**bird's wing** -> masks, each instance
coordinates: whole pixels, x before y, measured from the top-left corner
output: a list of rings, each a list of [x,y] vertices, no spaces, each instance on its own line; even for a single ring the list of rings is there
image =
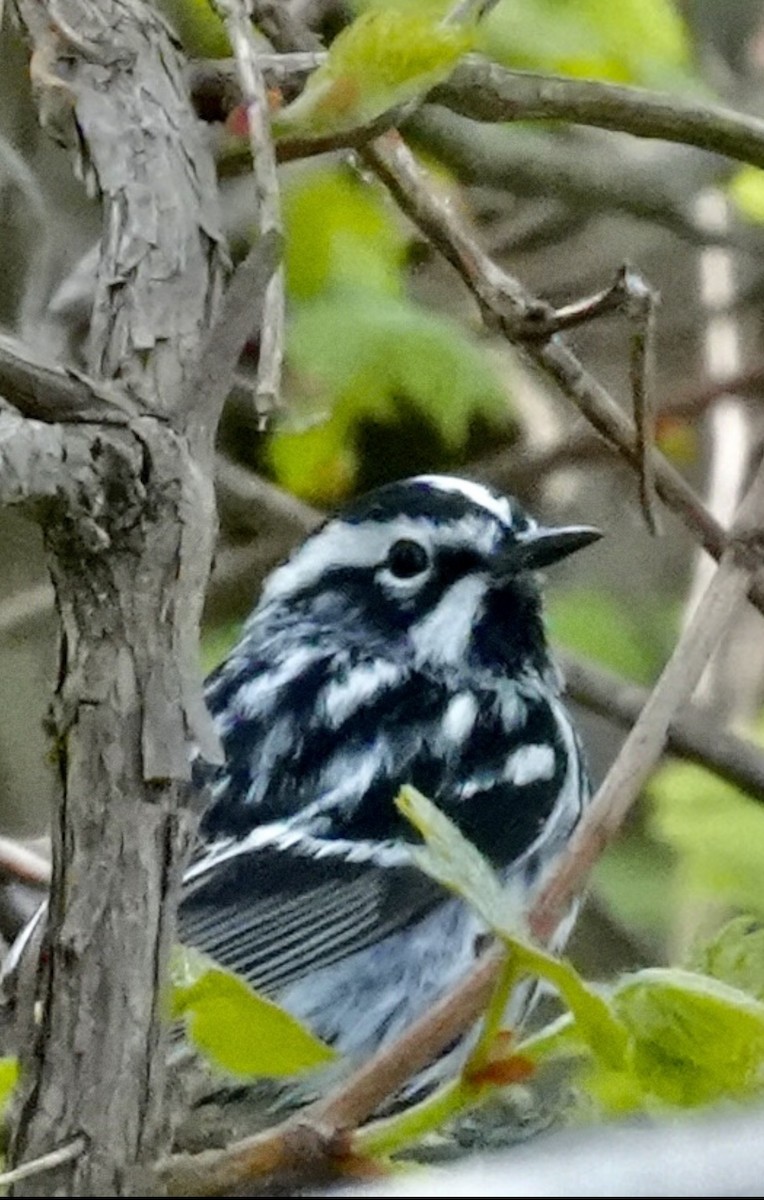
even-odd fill
[[[406,843],[416,840],[412,829],[394,807],[394,797],[403,783],[412,783],[441,806],[471,840],[502,870],[531,852],[553,824],[565,788],[569,751],[559,717],[540,691],[503,698],[494,690],[453,685],[412,672],[406,677],[373,659],[345,676],[323,658],[283,682],[277,694],[269,694],[266,716],[259,715],[268,680],[229,665],[211,694],[211,708],[229,723],[221,728],[227,756],[202,827],[208,845],[188,870],[180,916],[181,939],[242,974],[260,989],[275,991],[319,966],[332,964],[412,923],[444,901],[446,892],[407,863]]]
[[[201,950],[266,993],[273,993],[319,967],[328,966],[412,923],[445,899],[444,890],[413,866],[384,864],[367,859],[352,862],[352,847],[339,854],[337,847],[315,841],[294,846],[287,837],[267,845],[248,846],[247,840],[198,859],[188,872],[179,915],[180,941]]]

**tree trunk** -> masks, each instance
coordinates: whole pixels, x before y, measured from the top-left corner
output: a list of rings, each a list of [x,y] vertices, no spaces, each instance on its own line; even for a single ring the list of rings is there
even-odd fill
[[[83,176],[103,200],[103,232],[89,347],[91,374],[116,381],[114,420],[56,423],[18,422],[0,448],[0,492],[5,500],[32,500],[43,528],[61,623],[60,668],[51,722],[62,789],[53,822],[54,866],[45,948],[38,966],[34,1031],[24,1059],[19,1116],[10,1154],[15,1165],[82,1138],[84,1150],[76,1159],[15,1187],[17,1195],[141,1193],[141,1169],[165,1148],[162,992],[182,866],[195,823],[189,778],[191,747],[213,744],[201,697],[197,649],[198,623],[215,530],[211,473],[215,415],[189,402],[199,352],[217,309],[227,263],[220,239],[214,169],[186,94],[180,58],[156,12],[140,0],[15,0],[18,14],[32,45],[31,73],[43,124],[76,153]]]

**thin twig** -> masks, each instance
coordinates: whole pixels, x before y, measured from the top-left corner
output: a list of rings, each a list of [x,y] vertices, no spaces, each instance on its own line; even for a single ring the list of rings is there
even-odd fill
[[[694,146],[764,168],[764,120],[694,98],[598,81],[510,70],[476,55],[467,55],[459,62],[448,79],[436,85],[425,99],[440,104],[463,116],[486,123],[555,120]],[[298,83],[305,77],[305,59],[289,57],[279,68],[269,59],[269,71],[278,70],[281,82]],[[201,64],[194,77],[197,90],[205,88],[204,76],[219,76],[224,68],[215,63],[208,68]],[[315,51],[317,43],[302,41],[302,51]],[[350,132],[357,142],[359,129]]]
[[[99,423],[124,425],[142,410],[134,397],[129,397],[116,383],[92,379],[80,371],[45,361],[26,344],[9,335],[0,333],[0,394],[23,416],[49,423]]]
[[[500,0],[459,0],[443,19],[443,23],[454,24],[480,20],[487,16]]]
[[[458,64],[449,78],[434,88],[427,98],[472,119],[491,123],[519,120],[557,120],[691,145],[764,168],[764,120],[694,98],[591,80],[509,70],[476,55],[468,55]]]
[[[736,618],[753,576],[761,565],[762,528],[764,524],[764,460],[740,507],[723,557],[691,620],[586,815],[531,912],[531,928],[542,938],[555,928],[574,894],[578,892],[589,870],[618,829],[665,747],[668,731],[675,715],[687,704],[702,673],[721,636]]]
[[[255,189],[255,211],[260,237],[275,235],[280,238],[283,232],[274,148],[270,128],[267,92],[246,0],[213,0],[224,21],[236,62],[246,110]],[[277,266],[265,288],[254,405],[263,426],[280,402],[282,369],[284,349],[285,304],[283,267]]]
[[[485,954],[467,980],[415,1023],[396,1042],[383,1049],[325,1097],[272,1130],[242,1140],[222,1150],[207,1151],[197,1155],[173,1155],[158,1167],[159,1176],[171,1195],[222,1195],[261,1174],[300,1168],[323,1157],[323,1169],[331,1168],[333,1154],[340,1158],[348,1150],[348,1138],[338,1137],[338,1131],[352,1130],[362,1122],[411,1075],[421,1069],[477,1019],[492,994],[498,969],[504,958],[504,950],[494,949]]]
[[[51,877],[51,866],[50,861],[34,850],[11,838],[0,836],[0,875],[4,882],[11,879],[27,884],[42,886],[49,885]]]
[[[531,314],[548,311],[548,306],[528,293],[521,283],[488,258],[454,209],[428,185],[426,174],[399,135],[389,134],[363,149],[363,156],[393,194],[403,211],[456,269],[477,300],[487,324],[505,334],[509,341],[522,343],[528,356],[551,378],[597,430],[634,469],[639,469],[636,431],[632,422],[609,393],[586,369],[558,335],[541,344],[523,338]],[[720,559],[726,544],[726,532],[708,511],[694,491],[658,451],[652,451],[652,465],[657,493],[715,559]],[[751,600],[764,612],[764,587],[755,581],[751,585]]]
[[[654,358],[654,316],[657,299],[655,291],[633,267],[619,268],[614,283],[594,294],[555,309],[530,299],[526,321],[514,319],[512,336],[524,342],[547,342],[554,335],[616,312],[623,312],[635,322],[635,328],[631,338],[630,373],[636,434],[635,447],[641,507],[650,532],[657,531],[654,495],[655,486],[652,453],[655,441],[655,422],[653,392]]]
[[[85,1137],[79,1137],[60,1147],[31,1161],[25,1163],[0,1175],[0,1188],[5,1188],[23,1180],[43,1174],[64,1164],[76,1160],[83,1152],[86,1145]]]
[[[280,258],[282,243],[281,233],[270,230],[257,240],[237,269],[223,298],[218,316],[206,337],[195,375],[190,382],[188,409],[202,414],[205,421],[217,420],[233,383],[236,366],[248,337],[265,325],[268,281],[272,281]]]
[[[698,705],[688,704],[675,714],[668,729],[667,748],[670,752],[704,767],[745,792],[759,802],[764,802],[764,749],[722,728],[718,720]],[[555,655],[563,670],[568,695],[585,708],[626,729],[633,726],[649,698],[650,691],[582,658],[556,648]]]
[[[627,291],[629,308],[635,323],[631,339],[631,348],[629,369],[633,402],[640,506],[649,530],[653,533],[658,533],[658,520],[656,510],[654,460],[655,436],[654,369],[655,313],[657,299],[655,291],[644,281],[639,273],[630,268],[625,274],[624,286]]]

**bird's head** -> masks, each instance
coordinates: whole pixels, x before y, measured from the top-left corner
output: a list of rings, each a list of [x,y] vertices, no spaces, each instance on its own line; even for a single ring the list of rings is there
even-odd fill
[[[448,667],[468,659],[512,667],[537,659],[544,665],[545,650],[536,572],[598,539],[601,533],[589,526],[542,528],[515,501],[482,485],[453,477],[425,475],[386,485],[358,499],[321,526],[267,581],[260,609],[280,610],[323,631],[335,630],[349,642],[376,650],[380,644],[411,657],[417,663]]]

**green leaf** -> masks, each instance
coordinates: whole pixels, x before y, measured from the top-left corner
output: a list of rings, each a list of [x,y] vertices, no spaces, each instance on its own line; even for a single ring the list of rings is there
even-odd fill
[[[183,48],[189,56],[200,58],[215,58],[226,57],[231,54],[230,44],[223,24],[207,0],[155,0],[156,6],[168,20],[173,27]]]
[[[496,935],[505,942],[515,959],[519,973],[531,973],[552,983],[569,1006],[576,1019],[576,1034],[593,1052],[611,1065],[621,1063],[626,1047],[625,1031],[614,1015],[607,999],[586,985],[571,965],[518,938],[518,931],[524,927],[527,896],[523,887],[519,896],[510,886],[504,887],[491,867],[480,853],[461,833],[457,826],[430,801],[413,787],[404,786],[396,799],[397,807],[425,838],[425,846],[412,849],[412,857],[419,867],[444,886],[467,901]]]
[[[759,1001],[764,1003],[764,928],[760,922],[748,916],[739,916],[727,923],[710,942],[695,951],[689,965],[693,970],[740,989]]]
[[[412,848],[411,855],[417,866],[449,890],[466,900],[483,919],[488,927],[495,931],[506,930],[512,921],[509,893],[503,888],[495,872],[475,846],[465,838],[456,825],[435,805],[414,787],[405,785],[395,799],[396,806],[425,839],[425,845]]]
[[[362,288],[369,292],[395,296],[402,293],[402,268],[407,239],[377,186],[343,169],[321,168],[309,172],[286,186],[283,197],[286,236],[285,259],[287,282],[291,296],[298,300],[312,299],[328,289]]]
[[[663,1103],[690,1108],[724,1098],[744,1098],[762,1089],[764,1058],[764,1005],[740,990],[713,979],[676,969],[651,968],[629,977],[618,986],[612,999],[616,1010],[634,1038],[633,1068],[646,1093]]]
[[[293,492],[318,504],[337,500],[352,482],[356,467],[356,443],[364,420],[394,424],[407,405],[426,420],[451,452],[465,445],[473,418],[483,417],[498,427],[509,422],[508,396],[486,357],[485,351],[455,322],[400,298],[359,291],[321,298],[296,310],[289,333],[288,362],[305,397],[292,405],[292,420],[302,423],[303,429],[277,431],[269,445],[270,460],[279,482]]]
[[[334,1060],[337,1054],[293,1017],[273,1003],[255,992],[242,978],[213,965],[203,955],[178,947],[171,966],[170,1016],[174,1019],[185,1018],[189,1039],[216,1066],[232,1074],[243,1077],[280,1077],[315,1069]]]
[[[430,13],[395,7],[386,7],[364,13],[338,35],[331,45],[327,61],[310,76],[301,95],[280,113],[274,122],[276,132],[326,133],[366,123],[391,108],[415,99],[448,74],[458,59],[473,43],[472,31],[462,26],[444,25]]]

